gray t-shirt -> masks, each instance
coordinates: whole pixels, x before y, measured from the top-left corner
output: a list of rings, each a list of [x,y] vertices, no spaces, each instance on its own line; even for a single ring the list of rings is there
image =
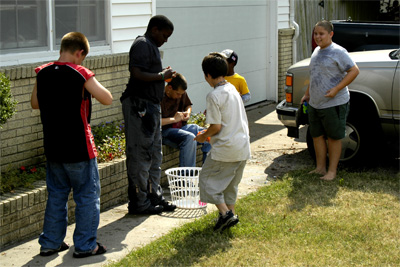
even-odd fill
[[[327,108],[347,103],[350,99],[349,91],[347,86],[338,92],[334,98],[325,97],[326,92],[340,83],[347,74],[347,71],[355,65],[354,61],[350,57],[347,50],[333,42],[331,45],[323,49],[317,47],[312,54],[310,64],[310,105],[317,109]]]

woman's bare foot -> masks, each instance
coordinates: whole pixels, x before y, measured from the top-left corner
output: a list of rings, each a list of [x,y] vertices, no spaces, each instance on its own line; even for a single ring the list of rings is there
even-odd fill
[[[326,171],[322,169],[316,169],[311,171],[310,170],[309,174],[313,174],[326,175]]]
[[[330,181],[335,179],[336,175],[336,173],[330,172],[326,173],[323,177],[320,178],[321,180]]]

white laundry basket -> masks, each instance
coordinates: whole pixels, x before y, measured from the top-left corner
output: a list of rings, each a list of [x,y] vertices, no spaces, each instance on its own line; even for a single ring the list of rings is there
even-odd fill
[[[180,167],[178,168],[172,168],[165,171],[167,176],[170,190],[172,203],[176,205],[178,208],[187,209],[197,209],[204,208],[208,205],[200,201],[199,184],[199,176],[201,169],[200,167]]]

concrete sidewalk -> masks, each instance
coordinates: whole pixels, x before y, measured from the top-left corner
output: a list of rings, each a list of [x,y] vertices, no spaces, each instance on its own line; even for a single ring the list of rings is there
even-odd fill
[[[185,210],[179,209],[172,213],[165,212],[160,215],[144,216],[127,215],[127,203],[101,213],[98,234],[98,241],[106,246],[108,250],[106,254],[80,259],[76,259],[72,256],[74,249],[72,245],[69,250],[47,257],[39,256],[40,246],[36,238],[2,250],[0,256],[0,266],[101,266],[111,262],[120,260],[131,251],[141,247],[155,240],[173,229],[202,216],[203,214],[212,212],[216,210],[214,206],[209,204],[206,209]],[[256,190],[261,186],[265,186],[274,176],[278,176],[291,169],[312,164],[305,150],[306,146],[303,130],[299,140],[295,140],[286,136],[286,129],[277,118],[275,111],[276,103],[264,103],[247,109],[251,138],[252,158],[246,166],[243,178],[239,188],[239,197],[242,197]],[[68,228],[65,242],[71,245],[73,244],[72,235],[76,224],[71,224]],[[169,200],[169,195],[167,191],[165,197]]]

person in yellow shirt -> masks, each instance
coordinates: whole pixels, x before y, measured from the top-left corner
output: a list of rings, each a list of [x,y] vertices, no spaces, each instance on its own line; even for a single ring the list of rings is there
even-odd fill
[[[230,49],[226,49],[221,52],[227,59],[228,63],[228,72],[226,77],[225,75],[225,79],[230,83],[233,84],[239,93],[244,103],[248,102],[251,98],[251,95],[246,82],[245,78],[237,73],[235,73],[234,68],[236,65],[238,61],[238,57],[237,53]]]

